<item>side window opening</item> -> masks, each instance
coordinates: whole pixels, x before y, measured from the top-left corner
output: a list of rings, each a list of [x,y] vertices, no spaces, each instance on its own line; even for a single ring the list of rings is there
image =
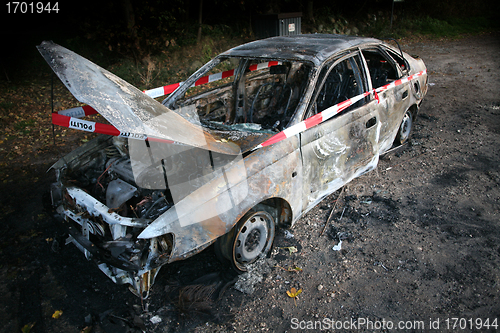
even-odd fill
[[[361,94],[364,92],[365,86],[361,78],[361,67],[358,55],[344,60],[335,65],[328,74],[321,89],[318,94],[316,101],[316,114],[330,107]],[[343,112],[359,107],[365,104],[367,100],[366,98],[357,102],[346,109]],[[326,71],[329,69],[325,67],[322,71]],[[327,73],[322,73],[323,77]]]
[[[400,77],[399,73],[393,63],[392,60],[388,60],[381,52],[375,49],[369,49],[367,50],[363,50],[362,53],[366,61],[369,70],[372,86],[373,88],[377,88],[385,85],[390,83],[395,80],[399,79]]]
[[[405,59],[401,56],[401,54],[395,52],[389,49],[386,50],[389,54],[396,62],[400,68],[402,72],[409,70],[409,65]]]
[[[176,104],[181,107],[195,104],[198,115],[201,121],[211,128],[222,130],[266,131],[280,131],[288,124],[301,100],[308,83],[311,66],[305,63],[290,61],[271,61],[263,59],[239,59],[235,64],[235,58],[223,61],[210,70],[209,74],[227,71],[231,67],[235,69],[232,76],[197,87],[189,88],[183,98],[179,99]]]

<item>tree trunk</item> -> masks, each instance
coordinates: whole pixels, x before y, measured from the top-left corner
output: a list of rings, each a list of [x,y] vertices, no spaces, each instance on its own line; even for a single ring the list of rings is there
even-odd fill
[[[184,3],[184,7],[185,9],[184,14],[184,18],[185,22],[189,22],[190,18],[190,0],[185,0]]]
[[[313,11],[313,0],[308,0],[307,3],[306,17],[310,22],[315,23]]]
[[[135,47],[139,53],[141,53],[140,46],[137,34],[137,31],[135,23],[135,16],[131,1],[132,0],[125,0],[123,3],[123,7],[125,16],[125,20],[127,25],[127,29],[128,33],[132,40],[132,43]]]
[[[203,0],[199,0],[199,19],[198,23],[199,23],[197,39],[197,40],[198,45],[201,41],[202,27],[202,10]]]

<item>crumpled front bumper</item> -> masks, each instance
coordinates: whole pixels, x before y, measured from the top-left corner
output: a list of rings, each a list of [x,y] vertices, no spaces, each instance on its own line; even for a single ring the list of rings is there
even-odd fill
[[[151,221],[146,219],[129,218],[118,215],[106,206],[81,189],[74,187],[63,188],[64,203],[57,207],[57,213],[64,217],[66,229],[69,234],[66,244],[72,243],[85,254],[86,258],[95,262],[101,270],[114,282],[118,284],[131,284],[131,290],[138,295],[146,297],[160,267],[168,261],[172,245],[171,239],[166,236],[147,239],[138,239],[137,235]],[[52,187],[57,191],[59,187]]]

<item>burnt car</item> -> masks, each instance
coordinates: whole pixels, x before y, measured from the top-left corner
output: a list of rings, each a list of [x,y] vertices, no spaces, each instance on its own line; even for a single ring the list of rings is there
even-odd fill
[[[392,147],[406,142],[428,86],[424,62],[376,39],[348,36],[315,34],[271,38],[242,45],[222,53],[197,71],[160,103],[116,76],[76,54],[51,42],[44,42],[38,48],[55,73],[78,100],[91,106],[112,124],[117,131],[96,137],[55,163],[56,182],[51,187],[52,202],[72,242],[108,276],[116,283],[129,285],[139,295],[146,297],[161,266],[195,255],[213,244],[219,257],[230,262],[237,271],[245,271],[247,266],[269,251],[278,226],[289,227],[324,198],[358,176],[376,168],[380,156]],[[68,127],[90,130],[99,125],[71,119]]]

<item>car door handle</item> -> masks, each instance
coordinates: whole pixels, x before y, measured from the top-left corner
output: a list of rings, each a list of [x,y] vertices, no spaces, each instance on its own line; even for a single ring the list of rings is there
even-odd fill
[[[366,128],[368,128],[372,127],[376,124],[377,120],[376,117],[373,117],[369,119],[366,123]]]

